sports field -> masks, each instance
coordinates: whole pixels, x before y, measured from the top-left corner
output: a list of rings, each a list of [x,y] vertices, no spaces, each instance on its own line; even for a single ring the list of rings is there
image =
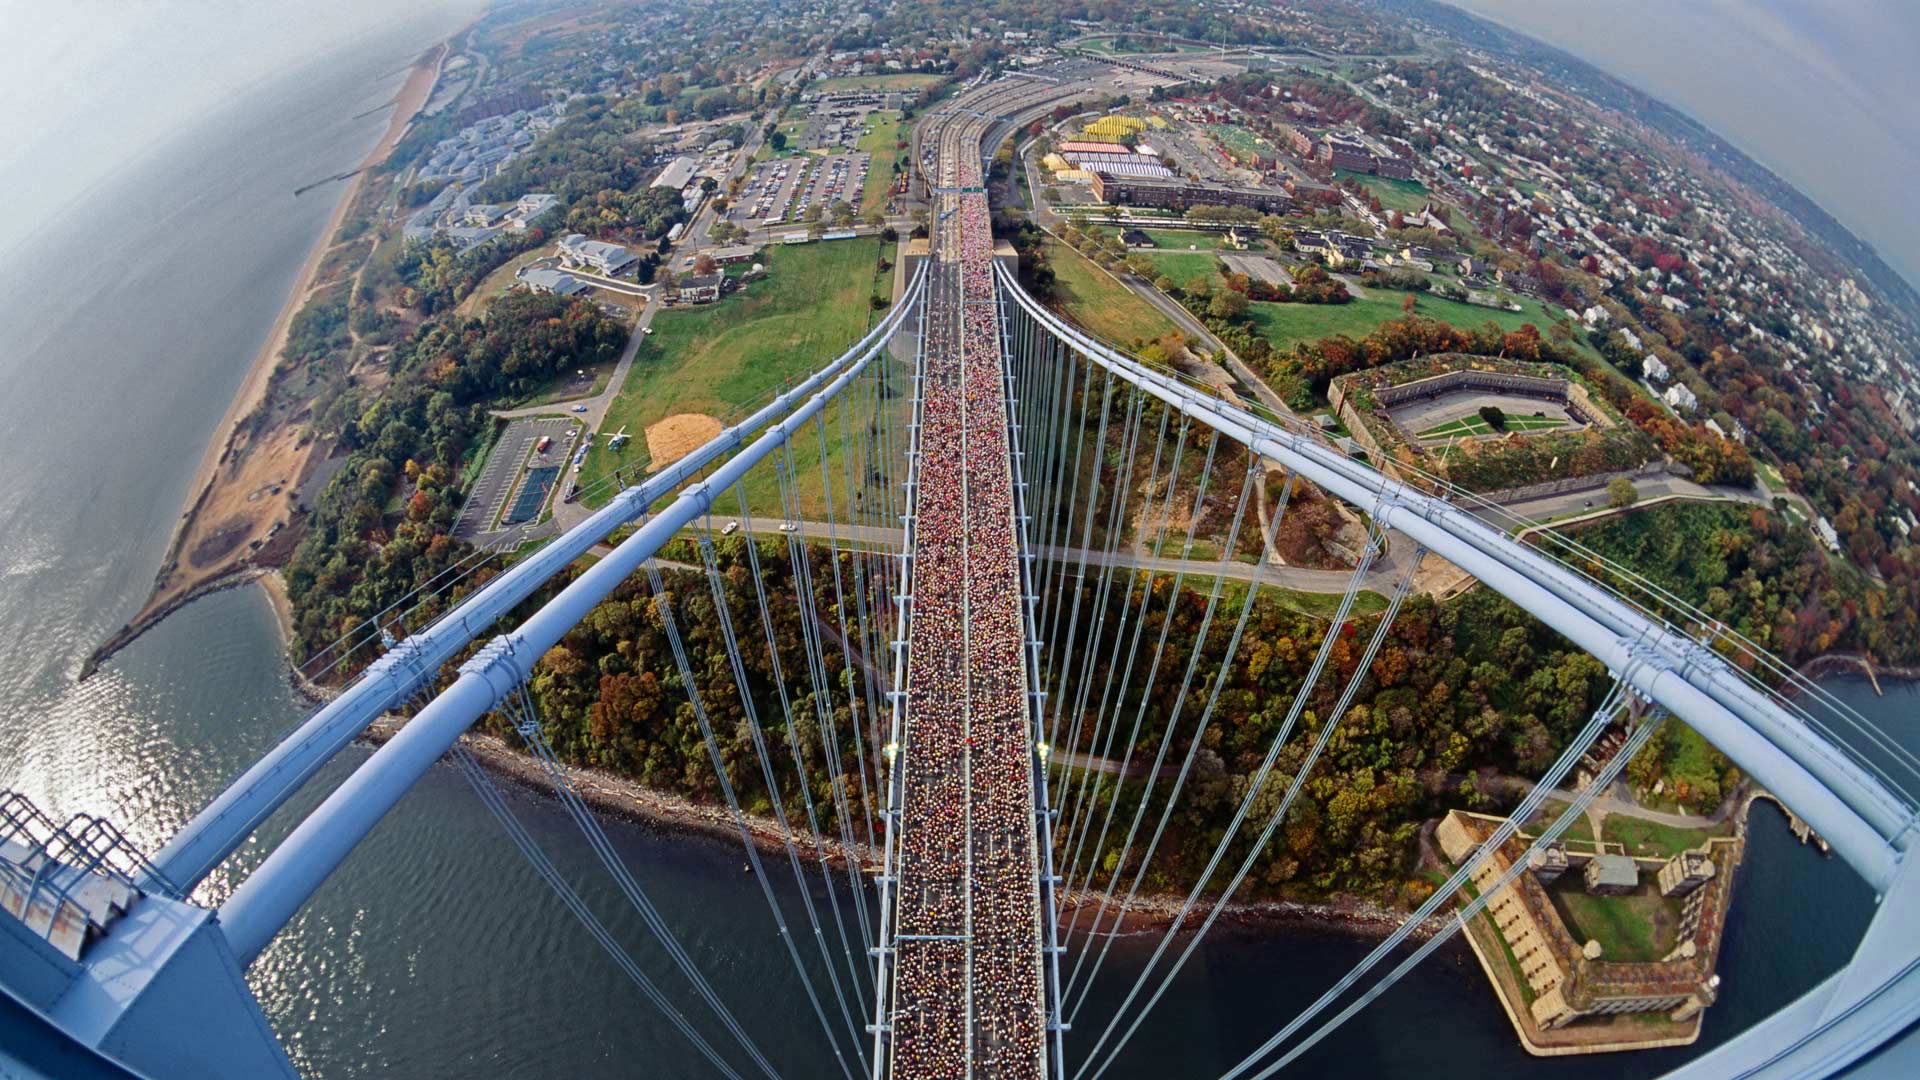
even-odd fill
[[[879,314],[869,308],[881,244],[877,238],[863,237],[841,241],[769,246],[764,253],[771,275],[714,304],[662,311],[603,424],[581,474],[584,487],[622,465],[645,460],[645,430],[670,414],[705,414],[731,424],[783,387],[806,377],[857,341]],[[803,515],[820,510],[819,449],[817,439],[807,438],[793,444]],[[769,512],[778,506],[773,475],[759,468],[749,478],[748,490],[756,512]],[[624,428],[630,437],[620,452],[609,450],[610,436]],[[839,432],[837,404],[825,411],[831,434]],[[838,445],[829,441],[830,458]],[[587,500],[597,505],[606,495]]]
[[[1343,180],[1353,179],[1381,200],[1382,207],[1387,211],[1418,211],[1429,201],[1432,192],[1417,181],[1388,178],[1342,169],[1335,169],[1336,178]]]

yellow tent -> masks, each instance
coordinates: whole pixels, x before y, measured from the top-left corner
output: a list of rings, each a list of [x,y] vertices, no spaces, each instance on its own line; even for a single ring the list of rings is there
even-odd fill
[[[1136,117],[1118,116],[1107,116],[1087,124],[1084,129],[1084,136],[1088,139],[1096,141],[1115,141],[1128,134],[1135,134],[1145,129],[1145,122]]]

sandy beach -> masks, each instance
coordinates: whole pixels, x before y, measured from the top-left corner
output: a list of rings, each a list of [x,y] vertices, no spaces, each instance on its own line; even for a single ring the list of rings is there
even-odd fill
[[[274,423],[262,414],[294,318],[320,288],[336,287],[337,282],[320,280],[328,254],[370,171],[384,163],[432,96],[452,38],[430,48],[414,62],[393,101],[393,113],[380,139],[344,183],[326,223],[310,249],[293,286],[207,446],[194,475],[190,499],[173,534],[149,598],[137,614],[94,652],[83,668],[82,677],[171,612],[198,597],[258,576],[259,569],[279,565],[291,550],[301,479],[321,445],[298,419]],[[283,602],[275,602],[284,626],[289,618]]]

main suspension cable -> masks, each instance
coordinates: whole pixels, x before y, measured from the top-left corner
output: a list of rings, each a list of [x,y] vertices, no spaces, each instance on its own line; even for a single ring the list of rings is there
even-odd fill
[[[1220,864],[1252,806],[1328,660],[1381,543],[1382,536],[1376,529],[1353,572],[1347,589],[1310,668],[1262,764],[1250,779],[1248,790],[1206,866],[1144,968],[1076,1075],[1076,1080],[1094,1067],[1093,1077],[1102,1072],[1139,1024],[1137,1017],[1126,1034],[1098,1067],[1091,1065],[1094,1057],[1112,1036],[1126,1010],[1136,998],[1195,905],[1211,876]]]

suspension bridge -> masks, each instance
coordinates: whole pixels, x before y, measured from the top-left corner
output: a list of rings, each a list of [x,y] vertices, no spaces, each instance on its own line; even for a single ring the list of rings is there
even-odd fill
[[[1528,864],[1491,862],[1609,727],[1627,724],[1626,746],[1525,845],[1530,854],[1559,838],[1669,714],[1693,726],[1818,833],[1878,894],[1878,911],[1850,964],[1788,1006],[1676,1071],[1682,1077],[1827,1075],[1856,1067],[1920,1018],[1920,877],[1913,850],[1920,761],[1755,644],[1563,536],[1521,545],[1492,508],[1432,477],[1383,475],[1289,417],[1257,411],[1095,340],[1033,299],[993,251],[981,157],[1013,119],[1061,101],[1062,88],[1025,81],[983,83],[929,116],[917,136],[936,148],[931,244],[899,302],[852,347],[673,464],[588,490],[602,508],[416,627],[406,615],[453,591],[495,553],[476,555],[345,641],[331,662],[380,653],[156,852],[140,853],[110,821],[83,815],[59,823],[17,793],[0,803],[0,1060],[10,1075],[254,1077],[295,1074],[245,981],[248,967],[427,770],[449,759],[549,891],[697,1058],[721,1075],[1090,1080],[1127,1067],[1127,1048],[1281,827],[1357,694],[1429,555],[1467,572],[1605,664],[1613,686],[1519,806],[1397,930],[1223,1075],[1266,1078],[1299,1058],[1442,945]],[[627,866],[548,741],[528,682],[541,658],[617,588],[643,584],[724,802],[768,909],[765,945],[785,955],[820,1043],[819,1061],[776,1063],[648,897],[645,869]],[[1255,602],[1280,569],[1266,553],[1303,481],[1363,513],[1368,535],[1276,733],[1173,920],[1108,1015],[1084,1008],[1147,881],[1248,637]],[[543,849],[460,737],[487,715],[511,728],[650,940],[622,941]],[[405,725],[312,810],[216,908],[200,902],[205,881],[375,720],[398,712]],[[1197,597],[1193,648],[1168,649],[1173,612],[1152,610],[1156,587]],[[1405,948],[1416,927],[1451,910],[1469,881],[1480,888],[1443,930]],[[1386,607],[1367,624],[1354,609],[1364,585],[1387,581]],[[696,671],[694,637],[723,643],[726,671]],[[777,639],[785,615],[798,614],[800,671]],[[730,538],[715,515],[786,526]],[[1336,646],[1360,629],[1357,664],[1333,662]],[[746,755],[715,716],[742,716]],[[771,812],[774,840],[756,839],[753,808]],[[1120,753],[1116,769],[1072,767]]]

